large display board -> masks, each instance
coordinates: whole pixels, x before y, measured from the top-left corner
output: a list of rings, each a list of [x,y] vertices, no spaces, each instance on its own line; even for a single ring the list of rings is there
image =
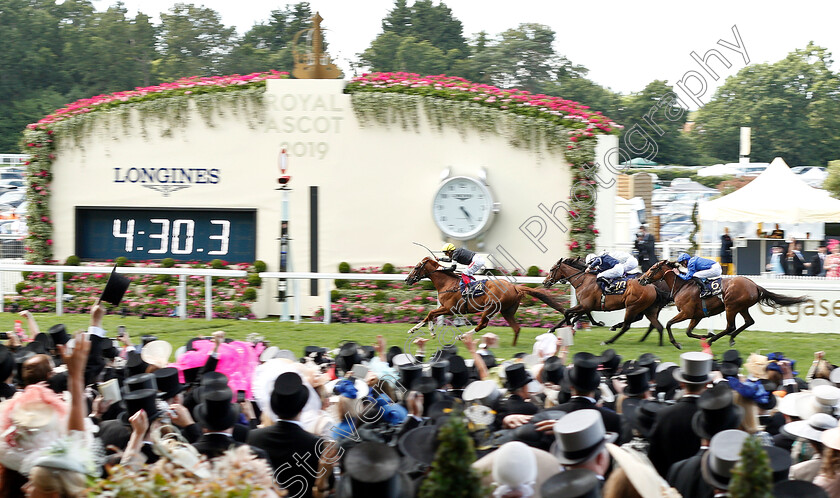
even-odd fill
[[[76,253],[80,258],[90,260],[107,260],[123,256],[134,261],[170,258],[187,261],[208,261],[219,259],[232,263],[253,262],[256,258],[256,209],[195,209],[173,208],[89,207],[76,207]]]

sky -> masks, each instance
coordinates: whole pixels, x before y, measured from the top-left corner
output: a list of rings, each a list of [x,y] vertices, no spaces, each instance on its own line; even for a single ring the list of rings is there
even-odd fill
[[[573,62],[589,68],[589,79],[624,94],[642,90],[646,84],[656,79],[666,79],[671,85],[683,80],[688,91],[698,94],[697,103],[705,103],[719,84],[746,65],[742,55],[717,43],[720,39],[735,44],[733,25],[737,28],[750,63],[775,62],[812,40],[840,57],[840,31],[836,27],[840,2],[820,0],[795,4],[773,0],[759,1],[746,0],[662,1],[615,1],[515,0],[445,0],[455,17],[462,22],[466,37],[483,30],[494,35],[525,22],[549,25],[556,33],[555,49]],[[349,63],[381,32],[381,20],[394,5],[394,0],[310,0],[312,10],[320,12],[330,45],[330,56],[351,76]],[[271,11],[285,6],[287,1],[249,0],[195,0],[196,4],[219,11],[224,25],[236,27],[239,34],[268,19]],[[158,20],[158,13],[171,9],[173,0],[122,0],[131,15],[140,10]],[[731,66],[727,68],[717,59],[710,59],[711,68],[720,78],[716,81],[691,58],[692,51],[702,58],[710,49],[716,49]],[[115,0],[93,0],[97,10],[105,10]],[[696,77],[685,78],[688,71],[698,71],[703,81]],[[705,81],[705,93],[700,95]]]

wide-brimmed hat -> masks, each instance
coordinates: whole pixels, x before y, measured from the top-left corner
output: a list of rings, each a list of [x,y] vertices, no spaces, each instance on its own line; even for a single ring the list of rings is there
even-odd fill
[[[740,459],[741,450],[745,440],[749,437],[748,433],[738,430],[727,430],[718,433],[711,440],[708,451],[703,454],[701,461],[701,473],[707,484],[717,489],[728,490],[731,478],[731,472]]]
[[[486,380],[482,381],[476,381],[469,384],[464,390],[461,398],[466,402],[475,402],[492,408],[501,395],[501,393],[496,382],[492,380]]]
[[[530,447],[522,442],[516,441],[512,441],[504,444],[496,450],[492,468],[492,477],[496,483],[514,488],[521,485],[533,483],[537,477],[537,459]]]
[[[767,367],[769,363],[769,360],[767,356],[751,353],[744,366],[751,377],[761,379],[768,379],[768,374]]]
[[[586,469],[570,469],[556,474],[545,481],[540,488],[540,493],[543,498],[600,498],[601,494],[600,490],[601,486],[601,482],[593,471]]]
[[[123,394],[123,400],[127,409],[119,415],[119,420],[124,424],[129,424],[129,418],[141,409],[145,411],[150,422],[163,414],[158,410],[157,399],[157,391],[152,389],[142,389],[129,392]]]
[[[650,391],[650,370],[645,367],[637,367],[627,372],[626,375],[627,384],[624,390],[624,394],[628,396],[638,396]]]
[[[270,400],[270,405],[273,412],[281,419],[289,419],[293,418],[299,414],[305,405],[309,397],[309,393],[301,378],[297,373],[290,372],[280,374],[275,381]]]
[[[779,411],[785,415],[799,418],[797,407],[797,401],[799,397],[809,394],[805,392],[795,392],[786,394],[781,400],[778,405]]]
[[[821,487],[808,481],[796,480],[784,480],[775,483],[773,488],[772,495],[776,498],[829,498],[827,492]]]
[[[821,436],[820,441],[822,444],[836,450],[840,451],[840,425],[838,427],[824,431]]]
[[[398,498],[414,495],[413,485],[409,477],[400,471],[401,463],[400,457],[395,449],[385,444],[376,442],[362,442],[349,450],[343,461],[344,476],[339,482],[337,493],[338,497],[365,497]]]
[[[836,385],[840,384],[840,368],[836,368],[831,371],[831,372],[829,376],[829,380]]]
[[[590,353],[580,352],[573,357],[573,366],[568,375],[571,385],[577,389],[584,392],[591,392],[597,389],[601,381],[601,376],[597,369],[600,363],[600,359]]]
[[[812,415],[806,420],[793,421],[782,426],[780,430],[781,432],[794,438],[800,437],[814,441],[821,442],[822,434],[827,430],[832,429],[838,426],[838,421],[832,416],[826,413],[817,413]]]
[[[833,415],[836,411],[838,404],[840,404],[840,389],[834,386],[822,385],[812,389],[810,393],[804,395],[797,398],[796,403],[796,410],[800,419],[806,419],[816,413],[828,413]]]
[[[216,387],[205,392],[203,398],[203,402],[195,407],[194,411],[197,422],[210,431],[221,431],[232,427],[238,418],[239,413],[238,406],[232,403],[232,399],[233,393],[229,387],[226,386],[222,387]]]
[[[438,425],[428,425],[414,428],[408,431],[399,439],[398,446],[401,453],[425,465],[431,465],[434,460],[439,443],[437,437]]]
[[[617,434],[606,432],[600,411],[592,409],[582,409],[568,414],[556,422],[553,427],[555,438],[554,454],[563,465],[572,465],[586,461],[603,448],[605,443],[616,441]]]
[[[505,368],[506,386],[509,391],[513,391],[522,387],[530,383],[533,379],[523,363],[516,363],[510,365]]]
[[[671,495],[668,491],[670,487],[668,483],[659,475],[650,461],[645,455],[634,450],[621,448],[613,444],[607,444],[607,448],[617,465],[622,468],[627,478],[637,494],[644,498],[659,498]]]
[[[744,411],[741,406],[734,404],[732,392],[728,384],[721,382],[701,394],[697,402],[698,411],[692,417],[692,428],[695,434],[702,438],[709,440],[716,434],[723,431],[738,428],[743,418]]]
[[[119,305],[123,297],[131,282],[129,278],[121,274],[116,273],[116,265],[112,271],[100,297],[101,301],[107,302],[116,306]]]
[[[166,341],[160,340],[156,340],[148,343],[142,347],[141,353],[141,357],[147,364],[162,368],[167,366],[173,351],[172,345]]]
[[[706,353],[700,352],[687,352],[680,355],[680,368],[673,370],[673,376],[677,381],[690,384],[705,384],[709,382],[712,362],[712,356]]]
[[[187,386],[181,383],[180,382],[177,368],[172,367],[160,368],[154,372],[158,390],[162,393],[162,398],[166,400],[171,398],[182,392]]]

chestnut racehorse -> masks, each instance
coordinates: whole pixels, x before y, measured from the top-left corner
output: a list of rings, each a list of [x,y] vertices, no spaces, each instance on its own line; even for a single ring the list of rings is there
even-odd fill
[[[749,279],[739,276],[722,279],[722,294],[701,299],[699,287],[692,281],[687,281],[677,277],[679,265],[666,259],[654,264],[639,280],[642,285],[664,280],[679,312],[675,317],[668,321],[666,327],[673,344],[681,350],[680,344],[674,341],[671,332],[672,325],[687,319],[691,320],[686,331],[687,336],[698,339],[710,338],[707,343],[711,344],[725,335],[730,334],[730,347],[734,346],[736,336],[755,322],[749,313],[749,308],[758,303],[777,308],[807,301],[807,296],[794,297],[770,292]],[[721,333],[704,336],[693,334],[692,331],[704,317],[716,315],[726,311],[727,326]],[[745,323],[736,329],[735,320],[737,313],[744,317]]]
[[[477,313],[481,313],[479,322],[474,329],[467,333],[477,332],[487,327],[489,321],[496,313],[500,313],[514,331],[513,345],[516,345],[520,329],[520,325],[514,317],[523,297],[527,294],[547,304],[552,308],[562,313],[564,308],[549,294],[544,291],[513,283],[502,278],[485,280],[485,294],[477,297],[463,297],[459,288],[460,276],[449,269],[442,267],[434,258],[426,257],[414,267],[404,282],[410,286],[424,278],[429,278],[437,289],[440,307],[433,310],[418,324],[411,328],[407,333],[413,333],[427,323],[432,334],[436,317],[452,314],[463,315]]]
[[[627,280],[625,293],[618,295],[608,295],[604,296],[594,274],[586,272],[587,265],[578,258],[561,258],[551,269],[543,284],[547,288],[558,282],[565,281],[574,287],[578,302],[577,305],[565,311],[564,318],[554,328],[560,327],[567,323],[571,324],[573,319],[577,315],[587,314],[594,325],[590,312],[595,311],[609,311],[625,309],[624,321],[613,326],[610,330],[621,329],[618,333],[603,344],[611,344],[627,331],[632,323],[638,320],[643,316],[647,317],[651,325],[641,341],[645,340],[654,327],[658,331],[660,347],[663,341],[663,326],[658,320],[659,311],[669,302],[667,292],[663,289],[642,286],[636,279]],[[672,335],[669,339],[674,342]]]

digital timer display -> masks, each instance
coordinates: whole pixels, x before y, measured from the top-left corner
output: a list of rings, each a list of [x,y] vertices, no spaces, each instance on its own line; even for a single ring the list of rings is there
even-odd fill
[[[123,256],[131,260],[157,260],[167,258],[191,261],[208,261],[219,259],[234,263],[255,261],[256,247],[256,209],[208,209],[76,207],[76,254],[83,259],[95,260],[112,259]]]

